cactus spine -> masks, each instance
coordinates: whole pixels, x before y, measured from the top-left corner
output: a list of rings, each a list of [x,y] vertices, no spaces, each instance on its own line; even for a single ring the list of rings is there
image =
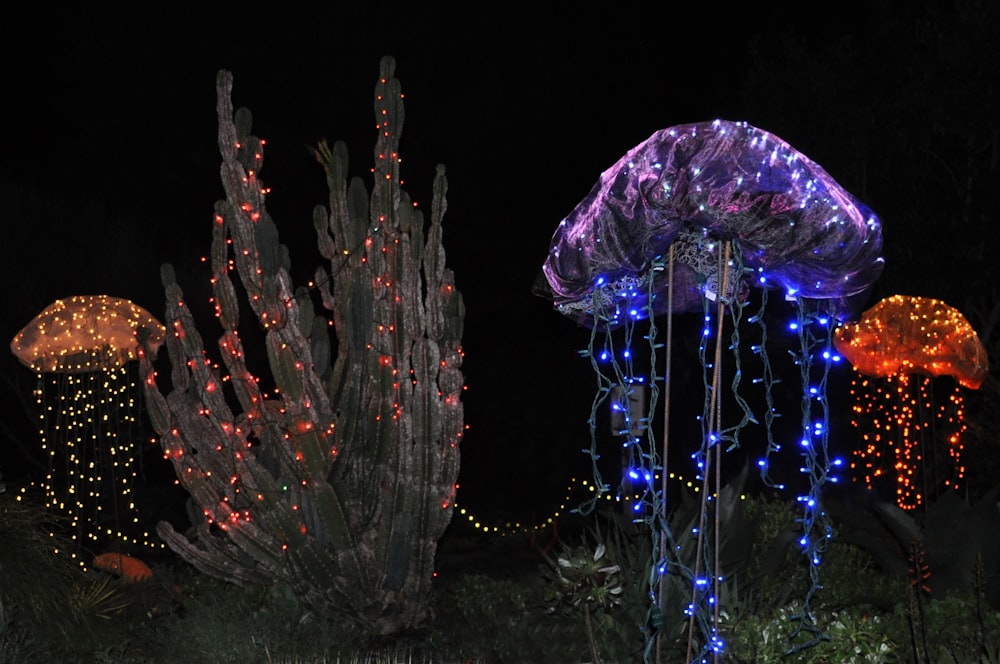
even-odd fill
[[[313,217],[319,249],[329,266],[316,269],[315,286],[333,324],[317,310],[306,288],[292,288],[288,254],[266,209],[260,177],[263,143],[250,133],[251,115],[244,109],[232,112],[232,75],[224,70],[217,76],[217,103],[224,200],[216,203],[211,258],[216,315],[223,329],[218,345],[227,376],[212,366],[170,265],[163,267],[172,390],[164,395],[150,357],[143,358],[147,404],[165,454],[198,510],[190,538],[163,521],[157,531],[171,549],[202,572],[238,583],[288,583],[313,610],[348,621],[372,636],[419,628],[429,619],[429,596],[437,543],[451,519],[464,420],[461,400],[463,301],[445,261],[441,230],[447,184],[442,166],[437,167],[427,237],[424,219],[400,187],[398,147],[404,113],[393,58],[384,57],[376,87],[375,114],[378,127],[372,195],[358,178],[347,179],[347,151],[344,143],[320,144],[315,152],[327,175],[330,208],[316,207]],[[276,390],[266,395],[248,366],[239,330],[240,308],[233,272],[264,335],[267,362]]]

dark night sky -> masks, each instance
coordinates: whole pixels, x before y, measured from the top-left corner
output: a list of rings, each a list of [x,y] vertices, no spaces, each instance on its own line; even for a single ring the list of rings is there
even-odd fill
[[[859,9],[817,18],[800,3],[770,4],[763,14],[744,6],[726,13],[696,3],[670,14],[663,3],[617,3],[563,13],[537,2],[529,13],[506,6],[449,13],[360,9],[364,1],[333,9],[255,11],[245,4],[186,11],[168,3],[146,16],[80,3],[44,7],[32,18],[3,21],[5,142],[0,156],[0,192],[8,255],[0,279],[8,288],[5,340],[54,299],[80,293],[107,293],[134,300],[160,317],[164,309],[158,266],[170,261],[193,293],[204,276],[197,259],[209,249],[212,204],[223,193],[218,180],[214,79],[220,67],[234,72],[234,103],[254,113],[254,133],[268,141],[262,178],[273,190],[268,206],[300,275],[310,275],[316,262],[310,210],[326,201],[323,174],[306,149],[323,137],[348,141],[352,174],[367,176],[374,142],[372,95],[381,55],[394,55],[406,100],[406,119],[402,142],[404,189],[427,207],[435,163],[447,166],[449,188],[444,245],[466,303],[466,419],[471,427],[464,445],[462,479],[470,503],[512,490],[509,511],[528,519],[526,509],[545,511],[561,497],[551,491],[588,463],[583,456],[593,381],[588,363],[577,356],[588,336],[530,292],[556,226],[611,163],[655,131],[676,124],[718,118],[744,120],[779,135],[839,176],[826,158],[835,148],[823,127],[775,125],[783,115],[745,104],[740,87],[751,65],[749,42],[756,38],[765,53],[778,53],[782,35],[791,31],[817,45],[850,37],[859,44],[874,30],[880,12]],[[3,385],[5,477],[33,443],[22,404],[33,378],[8,357]],[[799,100],[816,88],[792,79],[780,93]],[[202,319],[199,328],[209,343],[215,336],[214,320]],[[851,108],[864,101],[846,94],[835,102]],[[852,3],[896,10],[909,3]]]

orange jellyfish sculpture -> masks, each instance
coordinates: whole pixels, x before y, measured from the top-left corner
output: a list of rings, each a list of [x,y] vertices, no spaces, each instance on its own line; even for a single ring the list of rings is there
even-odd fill
[[[39,381],[35,394],[39,409],[39,433],[49,469],[43,481],[30,485],[44,490],[45,506],[68,518],[69,533],[78,547],[95,545],[101,539],[163,548],[145,532],[137,533],[139,519],[132,491],[137,472],[136,453],[138,447],[140,390],[136,383],[137,372],[134,363],[141,340],[154,353],[163,343],[165,328],[147,311],[128,300],[105,295],[77,296],[55,301],[35,317],[14,337],[9,347],[20,362],[36,372]]]
[[[979,389],[988,371],[988,356],[978,336],[961,312],[932,298],[895,295],[879,301],[856,322],[836,329],[833,344],[855,371],[852,391],[855,397],[853,424],[861,433],[861,446],[854,451],[854,481],[863,481],[871,489],[892,480],[895,503],[902,509],[914,509],[944,489],[957,489],[966,472],[961,460],[964,404],[962,388]]]

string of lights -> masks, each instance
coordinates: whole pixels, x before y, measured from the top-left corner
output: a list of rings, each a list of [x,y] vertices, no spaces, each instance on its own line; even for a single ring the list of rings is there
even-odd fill
[[[794,304],[797,317],[786,327],[798,340],[798,350],[788,350],[801,380],[801,433],[798,446],[800,482],[777,481],[772,475],[777,455],[784,449],[773,429],[778,416],[773,390],[778,380],[768,354],[766,279],[758,274],[762,287],[759,309],[747,319],[742,313],[750,300],[728,292],[728,272],[738,276],[749,272],[733,247],[724,249],[707,234],[699,247],[718,258],[721,287],[703,297],[703,323],[698,350],[705,399],[699,419],[702,433],[700,446],[690,454],[702,503],[702,517],[691,534],[698,540],[693,559],[679,560],[676,533],[671,533],[666,521],[666,492],[657,488],[654,479],[662,476],[663,467],[647,415],[634,415],[628,401],[642,388],[648,388],[648,406],[641,413],[655,412],[660,377],[656,375],[657,353],[662,347],[651,311],[639,312],[631,306],[643,284],[650,289],[656,274],[667,268],[659,256],[652,264],[644,284],[621,280],[610,282],[599,278],[589,304],[595,313],[588,348],[579,353],[590,360],[597,380],[590,418],[591,447],[582,451],[591,458],[595,482],[576,511],[589,514],[603,496],[633,496],[629,505],[635,521],[649,527],[654,542],[651,566],[650,623],[663,620],[654,587],[664,575],[677,575],[691,583],[691,600],[685,611],[692,635],[696,626],[700,635],[700,657],[721,653],[725,647],[718,630],[721,584],[726,583],[718,560],[720,524],[714,497],[719,495],[723,452],[733,452],[742,446],[741,436],[748,426],[764,424],[766,448],[757,462],[764,484],[776,489],[796,488],[795,500],[802,506],[800,548],[809,563],[809,585],[800,610],[792,615],[792,637],[804,631],[811,637],[795,647],[798,651],[828,637],[811,614],[810,603],[821,586],[819,568],[833,530],[818,498],[825,483],[838,481],[837,471],[845,464],[828,451],[829,406],[827,392],[831,366],[842,360],[831,344],[837,321],[814,302],[790,293],[786,299]],[[621,419],[615,434],[622,439],[622,479],[615,491],[602,476],[597,430],[598,412],[607,407]],[[722,352],[725,323],[731,327],[727,343],[733,365],[726,406],[733,421],[722,424]],[[649,374],[636,372],[636,321],[649,319]],[[761,363],[760,375],[745,384],[741,357],[748,329],[757,337],[748,347]],[[748,386],[763,389],[764,417],[757,416],[744,393]],[[644,291],[642,301],[653,303],[655,295]],[[617,326],[613,335],[608,329],[611,321]]]
[[[11,342],[11,349],[21,362],[36,372],[37,386],[34,392],[39,418],[38,433],[47,470],[43,480],[26,482],[16,498],[23,501],[36,490],[42,494],[44,506],[60,517],[57,529],[68,537],[69,549],[55,552],[67,555],[86,568],[83,552],[130,545],[158,551],[165,546],[144,528],[135,500],[135,485],[141,471],[143,429],[140,422],[141,392],[136,379],[137,330],[152,347],[162,343],[164,327],[144,309],[124,299],[102,296],[75,296],[54,302],[25,326]]]

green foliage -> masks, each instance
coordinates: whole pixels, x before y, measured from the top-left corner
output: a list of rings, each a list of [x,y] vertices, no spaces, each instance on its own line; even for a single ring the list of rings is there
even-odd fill
[[[1000,491],[1000,485],[987,491],[973,504],[951,491],[925,507],[925,511],[903,511],[893,504],[872,500],[870,496],[851,493],[829,497],[827,505],[836,522],[838,539],[866,551],[885,574],[897,580],[911,580],[914,548],[923,553],[930,577],[927,581],[932,599],[941,599],[955,592],[966,592],[975,586],[977,567],[982,567],[984,601],[994,609],[1000,609],[1000,514],[995,507]],[[873,594],[881,591],[871,588]]]
[[[510,566],[511,551],[501,548],[490,550],[491,572],[452,572],[436,583],[431,601],[434,619],[426,632],[399,634],[376,642],[342,622],[328,619],[308,607],[288,584],[238,586],[192,571],[190,567],[154,565],[154,583],[121,588],[110,577],[74,572],[69,579],[86,584],[92,616],[87,633],[79,630],[84,623],[62,602],[53,602],[42,620],[29,624],[18,611],[4,633],[4,648],[13,662],[49,662],[56,651],[61,661],[135,663],[190,661],[300,662],[314,664],[329,662],[594,662],[590,638],[605,662],[641,662],[648,605],[649,537],[606,515],[581,532],[566,532],[566,541],[548,559],[538,552],[535,567]],[[732,662],[917,662],[998,664],[1000,613],[984,603],[982,569],[976,586],[937,600],[924,597],[921,611],[907,601],[906,583],[880,569],[865,549],[833,539],[822,564],[823,589],[814,597],[814,617],[827,636],[815,646],[799,649],[807,635],[795,633],[795,617],[804,583],[791,592],[781,587],[798,573],[796,550],[777,574],[779,582],[761,573],[768,553],[795,513],[779,500],[748,498],[742,501],[746,515],[752,516],[755,554],[745,573],[726,587],[720,626],[727,648],[725,657]],[[684,661],[686,625],[679,625],[678,637],[662,643],[662,662]],[[105,612],[104,593],[118,587],[109,597],[129,600],[125,610]],[[886,588],[884,602],[870,603],[857,590]],[[582,608],[591,607],[592,635],[588,635]],[[67,587],[65,598],[82,597],[75,583]],[[58,634],[75,634],[75,643],[60,640]],[[5,609],[13,610],[4,587]]]
[[[775,611],[756,615],[746,615],[737,620],[724,622],[722,627],[727,643],[727,652],[732,661],[759,664],[794,662],[805,662],[829,664],[878,663],[894,661],[895,644],[886,638],[883,618],[854,611],[818,611],[815,616],[816,622],[825,628],[826,638],[813,647],[801,648],[812,636],[802,632],[794,632],[798,607],[788,606]]]
[[[562,551],[555,556],[547,556],[549,582],[545,597],[546,601],[553,604],[549,612],[555,612],[562,604],[582,613],[591,653],[595,662],[601,662],[600,650],[596,640],[600,635],[600,628],[606,629],[613,624],[608,612],[621,605],[624,590],[620,577],[621,567],[606,558],[607,548],[603,542],[589,543],[585,539],[584,543],[574,547],[564,546]],[[599,629],[595,632],[595,621]]]
[[[900,651],[907,661],[927,661],[951,664],[966,662],[981,664],[997,664],[1000,660],[1000,610],[988,606],[985,594],[986,585],[982,565],[977,563],[974,575],[976,580],[972,587],[932,600],[915,585],[910,587],[904,603],[896,605],[886,626],[886,633],[901,644]]]
[[[475,658],[490,662],[566,661],[584,661],[589,654],[588,642],[582,620],[576,615],[549,612],[545,597],[546,585],[535,575],[513,579],[475,573],[435,591],[436,628],[429,636],[429,645],[433,652],[450,653],[464,661]]]
[[[105,639],[117,633],[117,623],[128,603],[128,599],[119,580],[93,573],[84,574],[77,562],[66,555],[54,552],[70,550],[71,541],[59,534],[61,524],[40,505],[0,492],[0,630],[0,652],[8,661],[27,662],[49,662],[56,656],[68,662],[100,650]]]
[[[329,623],[318,619],[305,609],[287,586],[249,586],[242,589],[204,575],[189,574],[182,583],[183,609],[156,623],[155,634],[147,635],[144,641],[152,640],[169,645],[171,661],[199,661],[213,653],[222,661],[268,662],[267,653],[281,654],[288,657],[299,656],[319,657],[330,653],[329,647],[342,641]]]
[[[780,661],[789,650],[798,651],[789,661],[881,661],[904,648],[891,611],[906,598],[907,578],[887,573],[868,550],[835,537],[826,551],[820,573],[823,589],[812,598],[813,618],[825,636],[816,646],[805,647],[814,634],[801,630],[793,617],[809,589],[808,563],[795,545],[800,534],[799,513],[789,501],[772,496],[745,497],[731,490],[723,493],[723,500],[734,499],[725,512],[730,517],[721,527],[728,530],[727,548],[723,556],[726,582],[721,586],[721,630],[729,652],[738,661]],[[597,513],[605,527],[593,527],[576,544],[564,544],[562,553],[549,559],[546,598],[563,600],[561,618],[576,617],[586,630],[586,617],[582,610],[589,598],[595,625],[602,625],[603,616],[612,617],[613,628],[594,630],[598,651],[632,659],[641,648],[642,633],[650,621],[648,571],[651,548],[649,537],[614,513]],[[667,661],[685,656],[688,625],[682,609],[690,599],[690,580],[681,573],[667,578],[660,648]],[[681,505],[669,518],[681,564],[692,565],[691,506]],[[603,595],[592,588],[623,588],[615,597],[615,610],[599,607]],[[618,568],[613,576],[601,574],[602,567]]]
[[[620,576],[620,566],[611,563],[605,555],[607,551],[604,543],[596,543],[592,547],[585,544],[574,547],[567,547],[555,557],[547,557],[551,574],[551,584],[546,594],[547,601],[576,608],[585,605],[602,609],[612,609],[620,605],[623,591]]]

